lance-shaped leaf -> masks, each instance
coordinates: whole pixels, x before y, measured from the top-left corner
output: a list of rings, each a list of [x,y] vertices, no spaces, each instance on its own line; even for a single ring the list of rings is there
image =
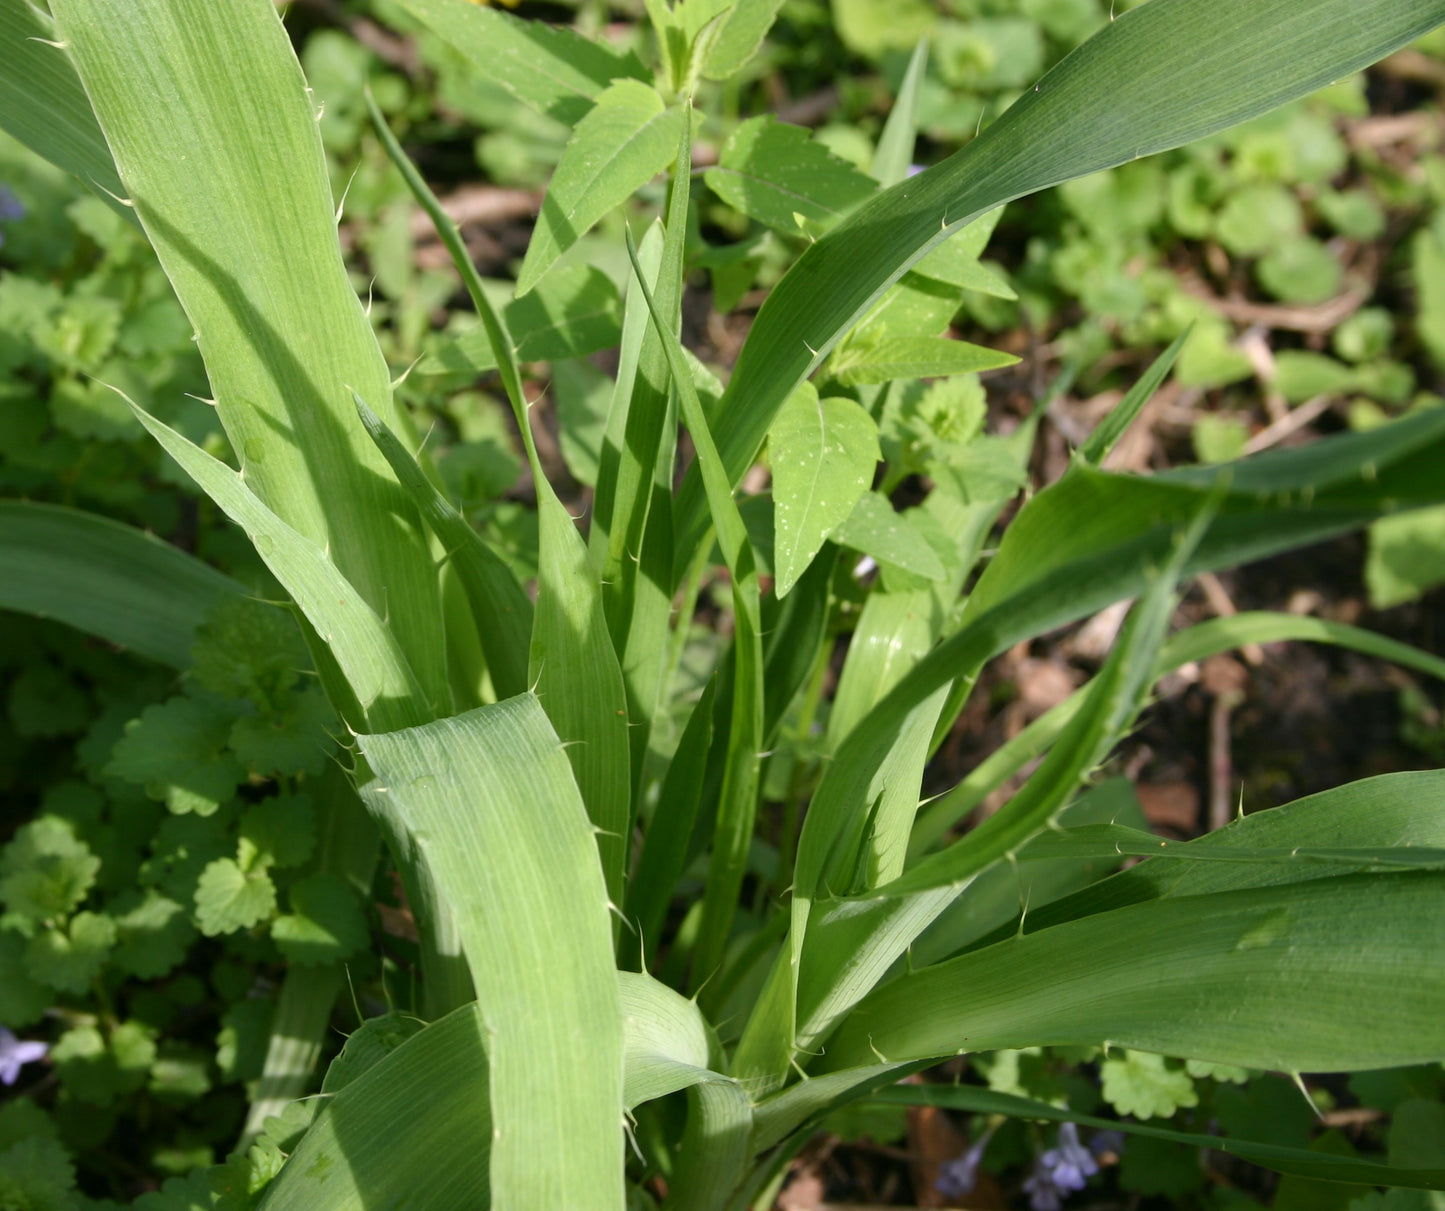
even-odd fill
[[[564,750],[534,695],[524,696],[406,731],[357,737],[362,753],[375,776],[360,792],[372,810],[399,821],[412,836],[454,912],[477,992],[489,1063],[492,1115],[490,1178],[492,1204],[501,1207],[621,1208],[623,1195],[622,1076],[622,1015],[613,968],[609,905],[592,829]],[[548,1150],[548,1164],[537,1164],[538,1148]]]
[[[876,191],[877,183],[812,139],[808,131],[765,115],[745,121],[725,142],[717,166],[707,169],[703,178],[714,193],[742,213],[783,233],[800,234],[805,230],[823,231],[837,223],[846,213]]]
[[[816,389],[805,382],[782,408],[770,434],[770,461],[772,469],[775,528],[774,560],[777,597],[784,597],[811,563],[829,531],[846,519],[871,484],[876,463],[881,459],[876,425],[862,405],[843,397],[819,399]]]
[[[646,78],[646,71],[634,55],[621,56],[571,30],[521,18],[464,0],[400,0],[401,6],[469,60],[482,77],[500,84],[519,100],[569,126],[582,119],[608,84],[619,77]]]
[[[725,80],[739,72],[757,52],[783,4],[781,0],[694,0],[691,7],[700,11],[699,16],[703,24],[715,13],[722,12],[722,18],[711,33],[700,75],[709,80]]]
[[[0,581],[0,608],[51,618],[175,668],[189,668],[192,637],[210,609],[220,602],[246,593],[244,587],[184,552],[144,532],[86,512],[42,503],[0,501],[0,563],[6,570]]]
[[[1445,882],[1431,872],[1318,879],[1274,887],[1178,897],[1101,913],[989,947],[897,979],[859,1004],[830,1041],[822,1067],[830,1071],[878,1061],[880,1055],[894,1062],[977,1050],[1051,1044],[1109,1044],[1232,1065],[1292,1071],[1354,1070],[1438,1061],[1445,1053],[1445,1019],[1438,1010],[1445,993]]]
[[[189,0],[146,0],[120,5],[98,0],[62,0],[51,7],[138,215],[194,328],[222,423],[256,497],[292,529],[323,550],[376,614],[388,620],[434,710],[449,704],[438,582],[420,518],[356,418],[350,392],[357,389],[394,431],[407,431],[393,402],[388,368],[342,261],[336,218],[315,111],[280,15],[267,0],[242,0],[217,6]]]
[[[57,35],[47,15],[26,0],[0,0],[0,56],[7,68],[0,76],[0,126],[29,148],[92,187],[132,224],[136,222],[134,211],[123,203],[124,188],[85,92],[65,49],[56,44]]]
[[[828,375],[844,385],[878,384],[901,379],[939,377],[990,370],[1014,364],[1019,360],[1013,355],[951,338],[934,336],[900,336],[850,342],[840,348],[829,364]]]
[[[600,94],[595,105],[577,125],[551,181],[518,279],[518,294],[527,293],[566,250],[610,210],[627,200],[635,191],[665,169],[675,156],[682,110],[668,109],[659,93],[637,80],[621,79]]]
[[[1047,74],[978,137],[948,160],[873,197],[806,252],[765,302],[737,362],[719,418],[717,446],[734,483],[752,462],[781,403],[901,274],[960,227],[1012,198],[1206,136],[1330,83],[1382,57],[1445,20],[1439,0],[1389,0],[1372,8],[1370,21],[1360,21],[1357,0],[1154,0],[1119,16]],[[691,551],[706,525],[700,481],[692,474],[679,501],[679,549]]]

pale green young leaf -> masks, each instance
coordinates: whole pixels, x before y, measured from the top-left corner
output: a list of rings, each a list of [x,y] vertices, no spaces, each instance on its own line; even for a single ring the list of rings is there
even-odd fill
[[[781,0],[689,0],[690,7],[700,10],[710,21],[717,12],[723,14],[712,36],[699,73],[703,78],[718,81],[726,80],[740,72],[759,50],[782,5]]]
[[[769,459],[772,470],[776,536],[774,552],[777,597],[784,598],[809,565],[829,533],[847,519],[871,484],[880,453],[876,425],[862,405],[843,397],[820,399],[813,385],[804,382],[780,411],[769,436]]]
[[[897,278],[950,234],[996,206],[1044,187],[1204,137],[1345,76],[1425,33],[1445,19],[1437,0],[1394,0],[1362,24],[1355,0],[1325,0],[1305,7],[1292,0],[1152,0],[1121,15],[1047,74],[978,137],[945,162],[876,196],[810,248],[770,294],[738,359],[719,418],[717,446],[734,483],[751,464],[780,405]],[[682,551],[692,551],[706,525],[699,477],[691,474],[680,495],[678,533]]]
[[[402,7],[470,61],[483,78],[497,82],[525,104],[570,126],[579,122],[610,83],[620,77],[645,78],[647,73],[633,54],[623,56],[568,29],[533,20],[524,20],[493,8],[469,3],[465,0],[400,0]]]
[[[558,267],[525,296],[511,301],[501,308],[506,327],[515,343],[516,359],[523,363],[558,360],[581,357],[617,345],[621,334],[621,300],[612,279],[590,264],[572,264]],[[421,373],[463,373],[474,376],[497,367],[487,330],[481,327],[424,359],[418,368]]]
[[[1445,986],[1445,883],[1431,873],[1340,877],[1195,897],[1181,896],[1101,913],[1007,941],[895,980],[857,1006],[830,1042],[823,1066],[829,1070],[876,1061],[879,1054],[896,1061],[1002,1047],[1106,1043],[1219,1063],[1294,1071],[1353,1070],[1435,1061],[1445,1054],[1445,1022],[1437,1011]]]
[[[137,223],[134,211],[124,204],[125,192],[108,147],[66,49],[56,44],[58,37],[49,16],[26,0],[0,0],[0,58],[7,66],[0,80],[0,126],[36,153],[79,178],[93,189],[132,224]]]
[[[782,233],[801,234],[799,216],[816,231],[826,230],[877,189],[875,182],[812,138],[806,129],[777,121],[769,114],[745,121],[730,136],[720,152],[718,164],[706,170],[703,177],[711,190],[736,210]]]
[[[854,507],[843,520],[831,528],[829,536],[835,541],[869,556],[879,563],[891,565],[931,581],[942,581],[947,573],[941,557],[914,522],[911,515],[896,512],[886,496],[877,492],[866,492],[858,498]]]
[[[0,608],[52,618],[175,668],[189,667],[192,636],[209,611],[221,601],[239,597],[244,591],[240,584],[149,534],[93,514],[37,502],[4,501],[0,503],[0,560],[7,572],[0,580]]]
[[[419,518],[355,418],[349,392],[359,390],[394,428],[403,422],[392,399],[389,370],[342,259],[328,174],[313,103],[280,16],[267,0],[193,6],[148,0],[118,8],[101,0],[60,0],[51,7],[134,206],[196,334],[220,418],[255,499],[328,558],[371,610],[396,626],[392,645],[405,653],[428,713],[449,705],[438,582]]]
[[[843,385],[879,384],[899,379],[939,377],[992,370],[1014,364],[1019,360],[1015,356],[960,340],[936,336],[893,336],[876,339],[861,339],[844,343],[828,364],[828,375]]]
[[[926,39],[920,39],[913,51],[893,105],[878,141],[871,168],[871,175],[883,186],[891,186],[908,177],[917,136],[917,112],[919,95],[928,61],[928,45]]]
[[[1102,1095],[1119,1113],[1139,1118],[1170,1117],[1180,1108],[1191,1108],[1199,1104],[1192,1079],[1182,1066],[1170,1067],[1164,1056],[1142,1051],[1128,1050],[1110,1054],[1100,1065]]]
[[[636,80],[620,79],[608,87],[576,128],[551,181],[518,278],[518,294],[526,294],[564,253],[603,216],[666,168],[676,154],[681,109],[668,109],[657,91]]]
[[[592,827],[562,746],[535,696],[522,695],[492,706],[409,730],[357,738],[374,778],[361,791],[371,809],[398,822],[414,839],[457,917],[462,944],[477,990],[486,1034],[494,1127],[490,1165],[493,1205],[622,1208],[623,1141],[619,1118],[622,1101],[622,1018],[613,968],[608,899]],[[536,1150],[546,1140],[556,1144],[547,1164],[538,1166]]]

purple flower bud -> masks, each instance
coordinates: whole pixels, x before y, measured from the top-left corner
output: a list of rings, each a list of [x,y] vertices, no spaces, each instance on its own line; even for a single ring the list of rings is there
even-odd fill
[[[0,185],[0,221],[11,221],[23,218],[27,212],[25,207],[15,195],[6,186]]]
[[[1089,1145],[1089,1150],[1096,1159],[1110,1153],[1117,1155],[1122,1152],[1125,1142],[1125,1136],[1123,1132],[1112,1130],[1097,1131],[1091,1138]]]
[[[1056,1147],[1046,1151],[1038,1158],[1033,1172],[1023,1184],[1023,1190],[1029,1194],[1032,1211],[1060,1211],[1064,1197],[1085,1187],[1087,1178],[1098,1172],[1098,1165],[1090,1151],[1080,1144],[1076,1124],[1064,1123],[1059,1128]]]
[[[38,1041],[20,1040],[6,1027],[0,1025],[0,1082],[6,1085],[13,1085],[19,1077],[22,1066],[43,1059],[48,1052],[48,1044]]]
[[[993,1133],[991,1128],[960,1156],[943,1164],[935,1183],[935,1189],[946,1198],[959,1198],[970,1193],[976,1184],[978,1167],[985,1149]]]

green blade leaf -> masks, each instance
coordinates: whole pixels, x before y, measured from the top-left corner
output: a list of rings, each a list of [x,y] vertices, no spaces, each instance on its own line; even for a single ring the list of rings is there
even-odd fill
[[[1093,431],[1080,448],[1080,456],[1093,465],[1098,465],[1122,436],[1168,373],[1192,330],[1192,324],[1162,353],[1153,361],[1148,369]]]
[[[908,518],[897,513],[886,496],[877,492],[866,492],[857,498],[855,505],[845,518],[831,529],[829,535],[836,542],[870,556],[877,562],[899,568],[931,581],[942,581],[946,575],[946,569],[938,553]]]
[[[369,807],[406,827],[454,911],[477,992],[486,1034],[492,1104],[491,1199],[499,1207],[621,1208],[623,1191],[622,1082],[622,1015],[613,968],[608,900],[591,825],[562,746],[535,696],[526,695],[406,731],[357,737],[374,779],[360,790]],[[539,1147],[550,1154],[547,1165],[536,1164]]]
[[[717,165],[706,170],[703,177],[710,189],[735,209],[780,232],[797,235],[802,233],[798,216],[814,231],[826,230],[876,190],[875,182],[812,138],[806,129],[777,121],[769,114],[744,121],[725,142]]]
[[[646,78],[648,74],[634,55],[623,56],[568,29],[528,20],[463,0],[399,0],[402,7],[470,61],[480,75],[501,85],[520,101],[570,127],[580,121],[611,82],[620,77]]]
[[[1203,137],[1317,89],[1380,58],[1445,20],[1438,0],[1391,0],[1360,22],[1356,0],[1153,0],[1118,17],[1052,70],[964,149],[941,164],[874,197],[808,250],[771,294],[750,331],[719,413],[718,445],[730,477],[736,483],[756,456],[778,407],[893,281],[950,233],[1011,198]],[[678,503],[681,550],[691,551],[705,527],[700,484],[691,476]]]
[[[1098,914],[1014,939],[902,977],[870,996],[851,1013],[829,1044],[824,1069],[947,1055],[960,1051],[1051,1044],[1111,1044],[1220,1063],[1290,1071],[1355,1070],[1434,1061],[1445,1055],[1445,1020],[1437,1011],[1445,992],[1445,882],[1429,873],[1349,876],[1195,897],[1183,896]]]
[[[667,108],[659,93],[636,80],[619,79],[600,94],[595,105],[577,125],[551,181],[518,278],[518,295],[528,293],[558,258],[610,210],[627,200],[635,191],[665,169],[675,156],[682,111]]]
[[[6,570],[0,581],[0,608],[51,618],[177,669],[189,668],[191,644],[195,631],[215,604],[245,594],[243,586],[148,533],[78,510],[32,502],[0,501],[0,563]]]
[[[402,728],[428,716],[431,709],[390,627],[368,605],[325,553],[275,515],[249,488],[243,474],[234,471],[132,403],[132,411],[149,432],[216,504],[246,532],[254,547],[333,654],[370,726]]]
[[[1247,644],[1300,640],[1336,645],[1399,664],[1445,680],[1445,660],[1360,628],[1323,619],[1270,612],[1244,612],[1231,617],[1212,619],[1171,636],[1161,652],[1155,679],[1180,667]],[[1080,690],[1038,718],[977,765],[952,791],[920,809],[909,846],[910,856],[917,856],[936,843],[951,827],[970,813],[986,796],[1033,759],[1043,754],[1085,701],[1086,691]]]
[[[533,604],[509,566],[441,495],[403,445],[358,395],[354,398],[364,426],[444,547],[461,583],[474,618],[492,682],[499,698],[513,697],[528,689],[528,649],[533,629]]]
[[[782,4],[782,0],[735,0],[726,10],[716,30],[711,33],[711,41],[701,71],[703,78],[718,81],[725,80],[741,71],[758,51]],[[716,0],[701,6],[706,11],[725,7]]]
[[[611,279],[594,266],[580,264],[560,267],[523,298],[513,300],[502,308],[506,326],[514,341],[517,361],[527,363],[579,357],[617,345],[621,334],[621,300]],[[496,368],[497,362],[484,326],[423,360],[418,368],[421,373],[462,373],[474,375]]]
[[[770,433],[770,461],[772,466],[776,542],[774,554],[777,597],[785,597],[822,546],[828,532],[846,520],[871,483],[880,454],[876,425],[865,409],[853,400],[839,397],[820,400],[813,385],[804,382],[783,407]]]
[[[438,580],[419,517],[356,418],[349,392],[360,391],[395,431],[407,431],[393,400],[388,368],[343,263],[323,149],[309,92],[277,10],[265,0],[201,6],[154,0],[119,6],[100,0],[62,0],[51,7],[107,140],[129,197],[195,330],[222,423],[254,496],[295,532],[323,551],[376,614],[387,619],[430,704],[449,707]]]
[[[956,1085],[900,1085],[876,1091],[868,1100],[875,1104],[936,1106],[963,1112],[1056,1122],[1067,1122],[1216,1150],[1278,1172],[1321,1180],[1375,1186],[1394,1186],[1418,1189],[1445,1189],[1445,1170],[1401,1167],[1300,1148],[1178,1131],[1127,1120],[1105,1119],[1049,1103],[974,1086]]]
[[[0,59],[7,67],[0,79],[0,125],[24,145],[92,187],[133,225],[137,223],[134,210],[123,202],[125,190],[81,82],[66,50],[56,45],[57,35],[49,17],[26,0],[0,0]]]

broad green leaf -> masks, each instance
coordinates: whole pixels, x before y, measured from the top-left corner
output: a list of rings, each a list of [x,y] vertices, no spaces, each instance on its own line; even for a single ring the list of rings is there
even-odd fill
[[[861,340],[843,345],[829,363],[828,375],[843,385],[879,384],[899,379],[938,377],[991,370],[1014,364],[1019,360],[1012,355],[947,337],[927,336],[897,336],[873,340]]]
[[[192,636],[207,614],[218,603],[241,596],[242,586],[154,536],[93,514],[42,503],[0,501],[0,563],[7,569],[0,579],[0,607],[54,619],[175,668],[189,667]]]
[[[560,257],[607,212],[626,201],[634,192],[667,167],[676,154],[681,109],[668,109],[659,93],[637,80],[619,79],[600,94],[594,107],[579,121],[551,181],[519,275],[517,293],[524,296]]]
[[[503,1206],[488,1192],[493,1135],[489,1104],[486,1024],[474,1005],[466,1005],[419,1032],[323,1101],[319,1114],[259,1203],[262,1211],[346,1211],[384,1201],[428,1211],[445,1211],[449,1208]]]
[[[488,1039],[485,1017],[472,1003],[421,1029],[415,1022],[388,1022],[386,1030],[402,1039],[385,1050],[372,1046],[351,1062],[344,1053],[327,1074],[327,1096],[315,1121],[260,1204],[263,1211],[339,1211],[369,1204],[372,1198],[390,1198],[423,1209],[500,1205],[489,1194],[489,1153],[493,1140],[488,1093]],[[726,1080],[707,1068],[714,1042],[695,1005],[649,976],[618,972],[615,981],[622,1011],[626,1107],[693,1082]],[[347,1045],[367,1042],[359,1031]]]
[[[770,433],[769,453],[772,470],[776,536],[774,552],[777,597],[785,597],[820,549],[828,533],[847,519],[872,482],[874,470],[880,458],[876,424],[861,405],[844,397],[821,399],[812,384],[803,383],[781,410]]]
[[[580,357],[618,344],[621,331],[621,301],[612,280],[593,265],[565,265],[546,277],[533,291],[502,308],[506,326],[514,341],[517,361],[525,363]],[[479,328],[425,359],[418,369],[423,373],[454,373],[479,374],[497,367],[486,328]]]
[[[406,430],[393,402],[388,367],[343,264],[323,149],[309,92],[277,10],[266,0],[204,5],[148,0],[119,8],[102,0],[63,0],[51,7],[138,215],[195,330],[222,424],[242,466],[248,490],[279,519],[326,555],[365,603],[395,627],[395,639],[434,709],[448,703],[438,582],[419,517],[356,419],[349,392],[359,391],[394,429]]]
[[[290,912],[278,917],[272,927],[272,936],[284,958],[292,965],[315,966],[336,963],[365,949],[369,941],[369,932],[360,902],[342,878],[328,873],[311,874],[293,884],[288,891]]]
[[[535,696],[524,696],[406,731],[357,737],[374,778],[360,790],[371,809],[398,821],[414,839],[457,916],[461,941],[475,982],[487,1043],[492,1103],[491,1200],[498,1207],[622,1208],[623,1139],[618,1117],[622,1101],[622,1017],[613,968],[609,904],[593,831],[562,746]],[[537,1148],[550,1147],[548,1164],[537,1165]]]
[[[598,843],[609,893],[619,904],[630,821],[630,784],[626,693],[607,629],[599,590],[585,544],[549,482],[537,456],[514,348],[504,322],[487,296],[456,227],[403,152],[372,98],[367,101],[374,127],[414,195],[430,215],[459,272],[486,330],[525,447],[537,494],[540,532],[537,606],[532,620],[527,675],[558,733],[569,743],[569,755],[584,803],[598,829]],[[478,608],[482,621],[493,621],[494,606],[485,602]],[[504,611],[511,605],[509,588],[502,588],[499,604]],[[498,593],[496,585],[478,586],[484,593]]]
[[[634,55],[622,56],[565,28],[554,27],[537,20],[524,20],[495,9],[458,0],[400,0],[402,7],[470,61],[483,78],[497,82],[524,103],[570,126],[580,121],[611,82],[621,77],[645,78],[646,73]]]
[[[20,142],[89,185],[130,222],[137,222],[133,210],[124,203],[125,191],[106,142],[66,49],[57,45],[57,36],[50,18],[27,0],[0,1],[0,58],[7,67],[0,79],[0,125]]]
[[[945,162],[874,197],[808,251],[770,294],[738,359],[719,418],[718,447],[733,483],[749,468],[780,405],[892,282],[955,230],[1012,198],[1206,136],[1301,96],[1373,62],[1445,21],[1438,0],[1393,0],[1362,23],[1355,0],[1152,0],[1121,15],[1048,73],[978,137]],[[679,503],[679,549],[691,552],[705,528],[701,486],[695,474],[685,483]],[[912,45],[923,30],[909,30],[905,45]]]
[[[1445,1055],[1445,1021],[1437,1011],[1445,986],[1445,883],[1431,873],[1328,878],[1196,897],[1181,896],[1101,913],[1002,943],[897,979],[858,1005],[829,1043],[824,1070],[968,1051],[1036,1045],[1102,1043],[1234,1065],[1295,1071],[1352,1070],[1434,1061]]]
[[[803,234],[799,217],[814,231],[826,230],[877,189],[874,181],[815,141],[805,129],[778,121],[769,114],[744,121],[724,143],[717,166],[705,170],[704,179],[711,190],[736,210],[782,233]]]
[[[1278,1172],[1333,1182],[1426,1189],[1445,1189],[1445,1170],[1391,1166],[1315,1150],[1240,1139],[1190,1133],[1081,1113],[1075,1109],[975,1086],[924,1084],[880,1089],[869,1100],[884,1104],[937,1106],[962,1112],[1056,1122],[1069,1122],[1102,1130],[1119,1130],[1130,1134],[1219,1151]]]

